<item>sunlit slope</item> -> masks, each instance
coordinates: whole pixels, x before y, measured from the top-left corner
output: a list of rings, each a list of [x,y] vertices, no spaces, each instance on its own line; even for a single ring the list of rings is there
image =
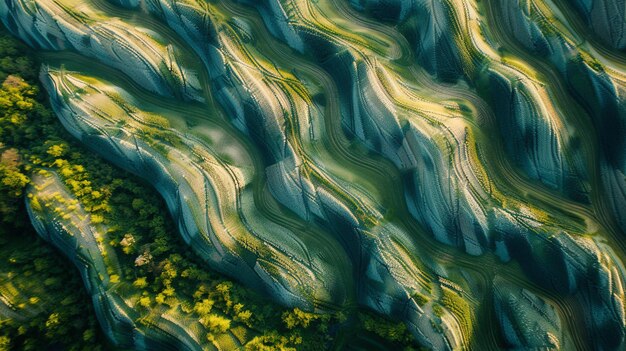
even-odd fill
[[[238,323],[224,336],[212,341],[207,340],[199,313],[189,313],[184,307],[161,304],[157,307],[151,308],[142,301],[145,296],[137,285],[119,281],[124,269],[110,244],[105,241],[108,228],[97,223],[72,196],[56,174],[43,170],[34,180],[28,196],[28,209],[36,230],[45,240],[50,242],[55,246],[76,265],[93,302],[97,317],[106,336],[113,345],[124,348],[171,350],[214,350],[236,348],[250,339],[245,337],[241,339],[240,335],[246,335],[245,326]]]
[[[301,0],[223,1],[180,0],[114,1],[4,1],[0,8],[6,26],[33,46],[47,50],[41,76],[57,115],[74,137],[115,164],[148,180],[163,196],[184,240],[209,266],[269,294],[283,304],[319,311],[341,310],[357,304],[405,322],[422,346],[436,350],[514,348],[617,349],[624,348],[624,232],[626,228],[626,71],[621,32],[625,20],[605,15],[611,1],[582,2],[580,6],[556,0],[356,1]],[[167,336],[186,344],[190,336],[180,332]]]

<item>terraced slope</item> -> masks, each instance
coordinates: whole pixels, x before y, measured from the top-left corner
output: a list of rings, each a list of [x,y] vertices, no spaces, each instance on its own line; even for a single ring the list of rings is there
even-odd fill
[[[50,97],[52,107],[67,130],[95,153],[150,182],[165,200],[184,241],[210,267],[272,297],[283,305],[324,313],[361,306],[403,322],[422,347],[437,350],[517,348],[521,349],[616,350],[625,348],[624,267],[626,216],[626,74],[622,17],[608,14],[624,8],[620,1],[498,0],[379,1],[281,0],[240,1],[171,0],[3,0],[0,15],[7,28],[41,52],[45,61],[40,78]],[[113,344],[145,349],[159,345],[193,349],[207,347],[200,323],[188,321],[163,306],[145,326],[133,325],[138,308],[109,282],[114,258],[96,244],[102,229],[92,227],[77,208],[65,214],[36,209],[31,199],[62,191],[52,176],[44,174],[36,180],[29,206],[39,234],[58,245],[80,268],[102,325]]]

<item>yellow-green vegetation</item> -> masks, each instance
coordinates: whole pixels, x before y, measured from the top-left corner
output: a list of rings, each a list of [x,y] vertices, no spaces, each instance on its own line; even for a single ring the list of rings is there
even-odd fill
[[[451,289],[447,287],[442,287],[443,294],[442,295],[442,302],[446,308],[452,312],[462,328],[464,336],[468,336],[473,335],[473,326],[475,317],[474,316],[473,309],[467,300],[462,297],[460,292]]]
[[[62,140],[67,136],[50,111],[39,102],[43,98],[33,80],[37,73],[36,63],[30,57],[31,53],[20,43],[2,31],[0,35],[0,78],[3,82],[0,91],[0,290],[0,350],[39,350],[56,345],[72,350],[92,349],[99,350],[105,345],[90,300],[84,290],[82,281],[62,255],[40,239],[31,227],[24,208],[24,189],[28,185],[33,167],[44,158],[49,163],[56,162],[54,158],[63,156],[69,145]],[[73,155],[74,163],[79,158]],[[32,203],[37,205],[37,198]]]
[[[24,191],[34,174],[52,172],[59,175],[74,200],[56,192],[45,196],[34,195],[29,199],[31,207],[37,212],[54,203],[53,212],[66,219],[80,207],[88,213],[95,228],[107,228],[101,243],[114,250],[105,256],[107,264],[116,264],[107,268],[111,284],[118,285],[138,307],[139,323],[150,324],[153,311],[176,309],[178,314],[196,319],[206,330],[207,341],[220,343],[224,332],[231,332],[245,350],[319,350],[320,344],[331,348],[337,335],[336,325],[346,322],[346,318],[336,314],[316,314],[277,306],[266,298],[212,272],[178,240],[175,226],[166,212],[163,202],[150,187],[85,151],[70,137],[43,102],[45,98],[34,80],[36,63],[32,61],[30,51],[3,32],[0,37],[0,75],[4,78],[0,94],[0,145],[2,153],[0,195],[0,296],[4,305],[0,310],[0,350],[40,350],[51,345],[70,350],[93,350],[110,348],[101,334],[89,298],[85,293],[77,271],[57,252],[37,237],[29,225],[24,206]],[[348,333],[378,335],[393,347],[411,345],[414,341],[403,331],[402,336],[393,330],[399,326],[377,318],[376,325],[390,325],[382,335],[374,325],[374,317],[367,314],[365,325],[355,324]],[[162,124],[167,122],[155,117],[153,122]]]
[[[60,125],[46,108],[33,80],[35,72],[18,73],[30,64],[8,48],[0,104],[2,213],[8,222],[25,222],[22,200],[37,233],[62,251],[80,271],[106,339],[116,346],[143,349],[355,349],[378,350],[422,347],[437,350],[549,349],[620,350],[626,346],[624,239],[626,222],[626,1],[602,0],[8,0],[0,3],[0,18],[10,31],[38,50],[42,64],[39,77]],[[44,329],[63,325],[63,314],[45,312]],[[41,304],[43,296],[28,296],[27,304]],[[20,296],[21,292],[7,285],[7,296]],[[13,306],[0,311],[12,315]]]

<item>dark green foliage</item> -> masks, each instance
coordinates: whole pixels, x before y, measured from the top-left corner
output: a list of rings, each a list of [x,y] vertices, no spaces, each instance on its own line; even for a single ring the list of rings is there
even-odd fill
[[[81,277],[72,273],[76,271],[64,258],[39,239],[32,230],[18,231],[2,228],[0,232],[0,280],[3,286],[9,284],[22,294],[13,301],[22,319],[0,319],[0,350],[43,350],[53,345],[69,350],[104,350],[103,342],[90,300],[83,287]]]
[[[346,320],[343,314],[313,314],[298,309],[288,310],[273,304],[265,298],[206,269],[204,264],[181,240],[162,200],[152,188],[83,149],[62,127],[45,103],[46,97],[40,92],[36,81],[38,65],[27,48],[4,32],[0,32],[0,215],[0,286],[9,280],[24,300],[24,319],[13,318],[0,321],[0,350],[44,350],[48,348],[75,350],[97,350],[105,348],[89,298],[75,269],[39,238],[31,227],[25,210],[23,194],[30,181],[31,173],[42,168],[55,170],[91,216],[92,222],[105,224],[108,228],[107,239],[116,250],[124,269],[124,276],[114,278],[125,282],[142,293],[139,299],[140,308],[148,309],[157,305],[180,306],[184,312],[196,314],[207,329],[209,340],[237,325],[251,329],[253,334],[245,350],[317,350],[333,347],[335,328]],[[359,322],[350,327],[352,333],[372,333],[396,346],[410,344],[412,340],[404,327],[368,314],[357,314]]]
[[[62,139],[67,137],[51,112],[39,102],[43,99],[36,86],[37,66],[29,56],[30,52],[18,41],[1,30],[0,35],[0,144],[0,285],[14,288],[20,295],[10,296],[20,318],[0,319],[0,350],[44,350],[50,348],[58,348],[70,350],[100,350],[104,347],[90,299],[85,292],[80,277],[64,258],[41,240],[31,227],[25,210],[23,194],[28,183],[31,170],[39,155],[44,155],[48,145],[62,145]]]

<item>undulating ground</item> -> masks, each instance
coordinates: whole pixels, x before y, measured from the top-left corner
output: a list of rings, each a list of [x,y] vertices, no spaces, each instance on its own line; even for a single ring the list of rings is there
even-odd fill
[[[84,340],[104,348],[154,350],[430,349],[435,350],[623,350],[625,343],[626,153],[626,0],[1,0],[0,17],[7,30],[31,48],[4,50],[2,95],[2,181],[6,199],[0,209],[8,226],[26,215],[40,238],[23,241],[29,226],[18,226],[2,240],[9,259],[0,266],[0,325],[8,325],[0,346],[18,350],[25,342],[54,349],[91,347],[46,331],[49,327],[81,330]],[[56,274],[71,279],[74,293],[64,295],[44,278],[55,266],[25,267],[29,260],[10,257],[43,246],[64,265]],[[84,305],[84,320],[49,312],[73,295],[64,306]],[[13,58],[20,49],[26,62]]]

